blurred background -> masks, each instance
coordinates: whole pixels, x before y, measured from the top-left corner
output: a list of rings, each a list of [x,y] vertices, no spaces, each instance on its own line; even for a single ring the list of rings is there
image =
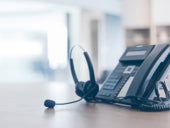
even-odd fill
[[[170,0],[89,0],[82,1],[78,0],[0,0],[0,84],[11,83],[28,83],[51,82],[60,82],[73,83],[69,67],[69,62],[68,60],[71,47],[78,44],[88,51],[94,66],[95,73],[98,81],[101,83],[117,64],[120,57],[126,48],[126,47],[131,46],[145,44],[158,44],[170,42],[170,17],[168,13],[170,12]],[[80,80],[88,80],[88,73],[86,64],[81,50],[76,48],[73,52],[73,56],[75,63],[77,73]]]

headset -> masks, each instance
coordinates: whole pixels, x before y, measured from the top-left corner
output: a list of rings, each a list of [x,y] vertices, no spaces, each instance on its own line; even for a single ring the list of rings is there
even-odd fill
[[[62,103],[56,103],[55,101],[48,99],[47,98],[44,102],[44,106],[48,108],[54,108],[56,104],[57,105],[63,105],[75,103],[80,101],[84,99],[87,102],[95,102],[95,97],[99,90],[99,87],[95,79],[95,76],[93,66],[90,58],[88,54],[81,46],[77,45],[76,45],[71,49],[69,58],[70,66],[71,73],[75,84],[75,92],[80,98],[80,99],[68,102]],[[78,80],[74,66],[74,62],[72,56],[73,50],[77,47],[79,47],[83,52],[83,54],[84,56],[88,67],[90,80],[86,81],[87,82],[80,81]]]

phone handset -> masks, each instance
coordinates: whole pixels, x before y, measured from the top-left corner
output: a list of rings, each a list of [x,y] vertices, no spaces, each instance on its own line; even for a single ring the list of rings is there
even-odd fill
[[[163,60],[164,58],[165,60],[165,55],[166,57],[169,53],[169,50],[165,50],[168,48],[168,45],[158,45],[160,46],[155,46],[151,52],[148,56],[144,61],[140,67],[140,68],[134,77],[134,80],[132,82],[130,87],[129,88],[126,96],[129,97],[143,97],[143,95],[149,82],[157,68],[158,68],[160,64]]]

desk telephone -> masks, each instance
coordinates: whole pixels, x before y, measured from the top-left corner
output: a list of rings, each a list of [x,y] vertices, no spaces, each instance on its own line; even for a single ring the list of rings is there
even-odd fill
[[[72,57],[72,52],[75,47],[72,48],[70,54],[70,67],[72,76],[75,83],[75,91],[78,96],[82,98],[74,101],[63,103],[56,103],[55,101],[47,99],[44,103],[45,107],[52,108],[56,105],[62,105],[74,103],[84,99],[88,102],[98,102],[115,104],[116,103],[124,105],[128,105],[141,110],[148,111],[157,111],[170,110],[170,96],[168,86],[170,86],[170,44],[162,44],[160,45],[146,45],[140,46],[128,47],[124,53],[121,57],[118,64],[105,81],[100,89],[96,81],[92,64],[89,56],[87,52],[83,48],[79,46],[82,50],[88,66],[90,79],[91,80],[85,81],[87,82],[79,81],[76,74]]]
[[[102,87],[96,96],[97,99],[103,102],[112,103],[118,103],[123,104],[130,105],[134,107],[142,109],[146,111],[159,111],[167,109],[170,109],[169,91],[168,86],[170,86],[170,45],[166,44],[161,45],[153,45],[139,46],[131,47],[127,48],[123,55],[120,57],[119,63],[109,76],[105,81]]]

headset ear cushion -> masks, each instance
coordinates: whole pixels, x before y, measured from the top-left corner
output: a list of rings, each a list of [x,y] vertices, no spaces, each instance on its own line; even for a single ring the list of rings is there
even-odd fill
[[[84,85],[83,92],[85,93],[83,94],[87,96],[84,97],[86,101],[88,101],[94,99],[99,90],[99,87],[97,83],[89,81],[87,81]]]
[[[81,81],[77,83],[75,88],[75,92],[79,97],[83,97],[84,95],[84,84],[86,83]]]

